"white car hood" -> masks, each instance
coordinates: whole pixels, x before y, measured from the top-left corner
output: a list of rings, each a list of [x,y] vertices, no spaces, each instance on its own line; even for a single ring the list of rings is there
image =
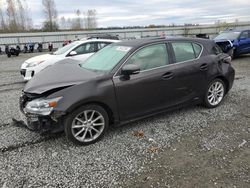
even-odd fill
[[[52,60],[56,60],[59,59],[57,60],[61,59],[61,56],[57,55],[46,54],[42,55],[41,55],[33,57],[25,61],[26,64],[27,62],[27,64],[36,62],[41,61],[50,60],[54,59]]]

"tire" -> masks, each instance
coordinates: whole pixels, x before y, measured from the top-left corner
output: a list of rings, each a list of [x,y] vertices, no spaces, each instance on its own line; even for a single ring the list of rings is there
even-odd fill
[[[89,145],[95,143],[101,139],[104,135],[109,125],[109,118],[107,113],[101,106],[93,104],[94,105],[87,105],[76,109],[65,117],[64,124],[64,128],[67,139],[78,145]],[[88,120],[90,121],[86,121],[86,119]]]
[[[226,91],[225,83],[220,79],[213,79],[215,80],[211,81],[207,89],[204,99],[204,105],[208,108],[214,108],[220,105],[224,98]]]

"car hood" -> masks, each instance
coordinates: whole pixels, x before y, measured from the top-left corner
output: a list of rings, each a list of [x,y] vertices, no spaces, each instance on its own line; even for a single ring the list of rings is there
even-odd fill
[[[48,54],[44,54],[42,55],[36,56],[29,59],[24,62],[28,64],[35,62],[48,60],[53,59],[60,59],[60,56],[56,55]]]
[[[71,86],[85,82],[98,77],[104,75],[104,73],[91,71],[80,67],[79,63],[80,62],[75,60],[69,59],[65,60],[63,60],[56,64],[47,68],[40,72],[35,75],[26,85],[23,91],[26,93],[41,94],[51,90]]]
[[[232,44],[232,41],[228,39],[214,39],[215,43],[228,42],[230,44]]]

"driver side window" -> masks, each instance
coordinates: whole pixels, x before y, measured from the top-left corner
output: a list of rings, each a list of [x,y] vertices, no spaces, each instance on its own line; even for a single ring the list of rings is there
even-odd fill
[[[145,47],[137,51],[127,62],[127,64],[134,64],[138,66],[139,66],[141,71],[152,69],[164,66],[168,64],[169,64],[167,51],[166,46],[165,44],[156,44],[158,45],[153,45]]]
[[[84,44],[78,47],[74,50],[72,50],[77,52],[77,55],[85,54],[90,53],[94,53],[95,51],[95,43],[87,43],[85,44]]]

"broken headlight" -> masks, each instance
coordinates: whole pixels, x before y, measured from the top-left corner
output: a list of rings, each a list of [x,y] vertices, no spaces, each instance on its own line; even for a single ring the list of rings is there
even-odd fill
[[[24,110],[27,113],[35,114],[40,115],[45,115],[43,116],[50,115],[54,108],[57,104],[62,98],[63,97],[57,97],[59,98],[49,99],[43,99],[45,98],[36,99],[27,103]]]

